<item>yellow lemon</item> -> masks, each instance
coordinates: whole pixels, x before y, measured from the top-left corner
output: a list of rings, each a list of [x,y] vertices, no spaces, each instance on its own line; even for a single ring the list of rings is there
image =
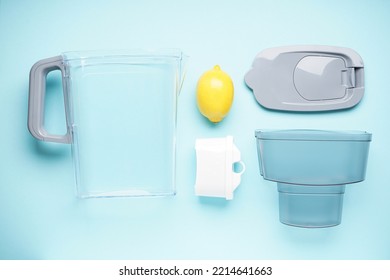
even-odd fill
[[[199,79],[197,86],[197,103],[199,110],[201,114],[208,118],[211,122],[216,123],[220,122],[228,113],[232,105],[234,94],[234,88],[233,83],[229,75],[222,71],[217,64],[213,69],[205,72]]]

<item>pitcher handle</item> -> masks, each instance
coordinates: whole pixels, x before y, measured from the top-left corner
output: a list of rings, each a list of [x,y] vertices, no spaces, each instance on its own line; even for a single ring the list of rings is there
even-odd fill
[[[58,56],[50,58],[44,59],[37,62],[32,66],[30,73],[29,95],[28,116],[28,128],[31,134],[38,140],[62,143],[71,143],[71,134],[67,125],[67,133],[64,135],[57,135],[48,133],[44,127],[44,108],[45,104],[46,82],[47,74],[52,71],[56,70],[60,70],[63,78],[65,71],[62,56]],[[64,77],[62,83],[64,84]]]

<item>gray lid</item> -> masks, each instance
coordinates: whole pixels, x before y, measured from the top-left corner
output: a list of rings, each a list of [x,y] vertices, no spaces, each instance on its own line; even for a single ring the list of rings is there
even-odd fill
[[[295,130],[256,130],[255,133],[256,138],[260,139],[269,140],[291,140],[314,141],[371,141],[373,135],[364,131],[337,131],[321,130],[299,129]]]
[[[245,76],[245,81],[248,86],[253,89],[256,100],[262,105],[270,109],[293,111],[321,111],[343,109],[355,106],[362,99],[364,92],[364,66],[361,58],[353,49],[325,46],[291,46],[266,49],[257,55],[250,70]]]

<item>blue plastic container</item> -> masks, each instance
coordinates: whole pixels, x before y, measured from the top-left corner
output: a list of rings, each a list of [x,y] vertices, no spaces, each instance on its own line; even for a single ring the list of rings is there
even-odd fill
[[[333,131],[311,130],[256,130],[257,145],[260,170],[261,175],[267,180],[278,182],[280,222],[290,225],[304,227],[328,227],[340,224],[341,220],[343,197],[345,190],[345,185],[363,181],[365,177],[368,154],[372,135],[362,131]]]

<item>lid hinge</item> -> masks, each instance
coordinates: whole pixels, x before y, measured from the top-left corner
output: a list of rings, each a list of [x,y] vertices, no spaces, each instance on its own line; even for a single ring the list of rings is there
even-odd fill
[[[356,85],[355,72],[355,68],[347,68],[341,71],[341,84],[347,88],[354,88]]]

